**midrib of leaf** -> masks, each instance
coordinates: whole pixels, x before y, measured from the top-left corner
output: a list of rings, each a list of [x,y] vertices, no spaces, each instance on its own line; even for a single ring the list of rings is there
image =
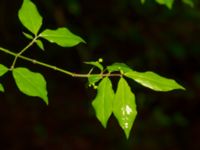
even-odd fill
[[[47,35],[42,35],[42,37],[48,37],[61,38],[66,38],[70,39],[68,38],[73,39],[78,39],[78,37],[74,38],[72,38],[68,36],[62,35],[63,36],[57,35],[59,36],[53,35],[45,34]]]
[[[107,80],[107,78],[105,84],[104,82],[103,91],[103,95],[102,93],[103,101],[103,120],[105,120],[105,101],[104,103],[105,99],[105,91]]]
[[[30,19],[30,22],[33,27],[34,25],[34,21],[33,23],[31,12],[29,11],[27,12],[26,12]],[[32,3],[28,2],[28,4],[27,2],[28,6],[32,5]],[[33,5],[33,7],[34,7],[34,6]],[[28,28],[28,30],[29,30],[29,29]]]
[[[167,85],[167,87],[168,87],[171,88],[168,84],[162,84],[164,83],[160,82],[157,81],[159,80],[156,80],[142,76],[143,75],[135,75],[133,76],[138,76],[138,77],[142,79],[140,80],[144,80],[148,81],[148,80],[153,82],[162,86],[165,86],[166,88],[166,86]],[[168,80],[172,82],[177,83],[173,80],[168,78],[165,80]],[[140,79],[135,79],[136,81]],[[181,86],[180,86],[181,88],[183,87]],[[162,78],[161,80],[163,80]]]
[[[29,81],[26,76],[25,76],[19,72],[16,72],[20,75],[29,83],[36,89],[37,89],[37,92],[38,90],[41,95],[42,96],[44,96],[43,93],[40,92],[40,89],[39,91],[37,87],[38,86],[36,86]]]

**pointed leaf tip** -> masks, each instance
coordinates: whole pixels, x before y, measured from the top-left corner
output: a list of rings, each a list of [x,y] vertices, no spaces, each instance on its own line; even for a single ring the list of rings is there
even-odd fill
[[[26,68],[22,68],[21,67],[13,69],[13,75],[15,82],[16,82],[17,86],[21,92],[29,96],[34,96],[42,98],[44,102],[48,105],[48,101],[46,85],[46,81],[42,74],[33,72]]]
[[[153,72],[149,71],[145,72],[140,72],[133,71],[125,73],[125,76],[130,78],[134,80],[140,84],[146,87],[156,91],[164,91],[164,92],[173,90],[178,89],[184,90],[186,89],[175,81],[175,80],[163,77]]]
[[[2,64],[0,64],[0,76],[2,76],[6,73],[8,72],[8,68]]]
[[[127,139],[129,138],[130,132],[132,128],[134,122],[137,115],[137,110],[136,105],[134,92],[133,94],[128,84],[124,78],[120,78],[117,88],[117,90],[114,98],[113,105],[113,111],[114,115],[118,121],[122,129],[123,129]]]
[[[105,128],[106,128],[108,120],[110,117],[112,113],[112,105],[114,96],[114,92],[112,88],[112,84],[109,78],[107,77],[105,77],[99,84],[97,90],[97,95],[95,99],[93,100],[92,105],[95,110],[96,114],[96,116],[103,126]]]
[[[36,5],[29,0],[23,0],[23,3],[18,13],[18,15],[19,19],[24,26],[25,27],[31,32],[35,35],[37,35],[38,32],[42,25],[42,20],[43,20],[38,11]]]
[[[4,92],[4,88],[2,84],[0,82],[0,92]]]

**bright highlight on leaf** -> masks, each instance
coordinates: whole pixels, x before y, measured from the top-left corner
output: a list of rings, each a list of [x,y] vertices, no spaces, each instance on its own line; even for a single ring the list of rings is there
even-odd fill
[[[163,77],[155,73],[150,71],[144,72],[143,73],[141,72],[132,71],[130,72],[125,73],[125,77],[126,76],[134,80],[144,86],[156,91],[170,91],[176,89],[180,89],[184,90],[186,89],[175,81],[175,80]]]
[[[98,119],[105,128],[106,128],[108,120],[110,117],[112,113],[112,105],[114,96],[114,92],[112,88],[112,84],[109,78],[107,77],[105,77],[99,84],[97,90],[97,95],[95,99],[93,100],[92,105],[94,107],[96,114],[96,115]]]
[[[48,103],[48,99],[47,95],[46,82],[45,78],[39,73],[31,72],[29,69],[25,68],[16,68],[14,69],[13,70],[13,76],[17,85],[17,86],[21,92],[29,96],[34,96],[42,98],[47,105]]]
[[[18,53],[11,52],[11,51],[0,47],[0,50],[11,55],[15,56],[13,63],[11,68],[13,76],[17,86],[21,92],[29,96],[35,96],[41,98],[48,105],[48,96],[46,84],[46,81],[42,74],[33,72],[26,68],[15,68],[16,60],[17,62],[18,57],[52,69],[56,70],[74,77],[87,77],[90,85],[97,89],[97,95],[93,101],[92,105],[95,110],[97,118],[105,128],[110,117],[113,112],[119,124],[124,131],[127,138],[129,137],[133,124],[137,115],[137,109],[135,100],[135,96],[127,82],[123,77],[125,76],[132,79],[142,85],[156,91],[168,91],[176,89],[180,89],[184,90],[185,88],[177,83],[175,80],[166,78],[159,75],[155,73],[150,71],[146,72],[137,72],[132,69],[127,65],[123,63],[115,63],[109,66],[105,70],[102,64],[103,60],[102,58],[95,62],[85,62],[86,64],[91,65],[101,70],[101,74],[92,74],[93,67],[88,74],[78,74],[65,70],[56,67],[42,62],[37,61],[27,57],[20,55],[33,45],[34,41],[40,49],[45,50],[42,41],[38,38],[40,37],[58,45],[64,47],[71,47],[76,45],[80,43],[86,43],[83,39],[66,28],[59,28],[55,30],[46,29],[42,33],[38,35],[38,33],[42,25],[42,18],[39,13],[35,4],[28,0],[23,0],[23,3],[19,11],[18,16],[21,22],[32,34],[27,33],[23,33],[25,37],[32,40],[27,46]],[[111,80],[110,81],[109,76],[119,76],[120,78],[117,87],[116,93],[114,93]],[[155,0],[159,4],[165,5],[169,8],[173,8],[172,7],[174,0]],[[1,64],[0,65],[0,76],[2,76],[10,70],[7,67]],[[193,6],[193,0],[182,0],[183,3]],[[4,87],[0,82],[0,92],[4,92]],[[139,0],[144,4],[147,0]],[[111,72],[117,72],[121,72],[115,75]],[[96,85],[98,81],[99,82],[98,86]]]
[[[37,8],[34,3],[33,3],[29,0],[23,0],[23,2],[22,6],[19,11],[18,14],[19,19],[24,26],[25,27],[31,32],[35,35],[37,35],[38,32],[42,25],[42,18],[39,13],[37,9]]]
[[[119,124],[124,131],[127,138],[128,138],[133,124],[137,114],[135,98],[135,96],[132,92],[128,84],[124,78],[120,78],[117,89],[113,103],[113,112],[115,116],[119,123]]]
[[[53,30],[47,29],[40,34],[40,38],[41,37],[49,41],[49,42],[58,44],[59,46],[66,47],[72,47],[77,45],[82,42],[82,43],[86,43],[82,38],[74,34],[66,28],[59,28],[55,30]]]

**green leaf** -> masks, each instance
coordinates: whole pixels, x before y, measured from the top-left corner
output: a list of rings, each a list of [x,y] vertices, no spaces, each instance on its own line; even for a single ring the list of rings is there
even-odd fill
[[[29,96],[36,96],[42,98],[47,105],[48,103],[48,99],[47,95],[46,82],[45,78],[39,73],[31,72],[29,69],[25,68],[16,68],[14,69],[13,70],[13,76],[17,85],[17,86],[21,92]]]
[[[99,81],[102,77],[101,75],[91,75],[88,77],[89,85],[95,85],[95,83]]]
[[[23,3],[18,13],[18,16],[21,22],[24,26],[25,27],[31,32],[35,35],[37,35],[38,32],[42,25],[42,18],[39,13],[37,9],[37,8],[34,3],[33,3],[29,0],[23,0]]]
[[[194,7],[194,4],[192,0],[182,0],[182,2],[192,7]]]
[[[53,30],[47,29],[40,34],[41,37],[49,41],[49,42],[58,44],[59,46],[66,47],[72,47],[80,43],[81,42],[85,43],[85,41],[80,37],[74,34],[66,28],[59,28],[55,30]]]
[[[99,84],[97,90],[97,95],[95,99],[93,100],[92,105],[94,108],[96,112],[96,115],[98,119],[105,128],[106,128],[108,119],[109,119],[112,113],[112,105],[114,96],[114,92],[112,88],[112,84],[109,78],[107,77],[105,77]]]
[[[134,80],[144,86],[156,91],[170,91],[176,89],[180,89],[185,90],[185,88],[177,83],[175,80],[163,77],[155,73],[150,71],[144,72],[139,72],[134,71],[130,72],[124,73],[126,74],[124,75]]]
[[[156,0],[156,2],[162,5],[166,5],[169,9],[171,9],[174,2],[174,0]]]
[[[7,71],[8,73],[8,68],[5,66],[1,64],[0,65],[0,76],[3,76]]]
[[[0,92],[4,92],[4,88],[2,84],[0,82]]]
[[[113,103],[113,112],[115,116],[119,123],[119,124],[124,131],[127,138],[128,138],[133,124],[137,114],[135,98],[135,96],[132,92],[128,84],[124,78],[120,78],[117,89]]]
[[[96,62],[92,61],[90,62],[85,62],[83,63],[88,64],[94,66],[98,68],[99,68],[102,72],[104,68],[102,64],[100,64],[97,60]]]
[[[28,39],[33,39],[33,36],[27,33],[23,32],[23,35]]]
[[[44,51],[44,46],[41,40],[36,40],[36,44],[40,49]]]
[[[110,73],[116,71],[120,71],[124,73],[131,71],[133,70],[127,65],[123,63],[115,63],[107,67],[107,69]]]

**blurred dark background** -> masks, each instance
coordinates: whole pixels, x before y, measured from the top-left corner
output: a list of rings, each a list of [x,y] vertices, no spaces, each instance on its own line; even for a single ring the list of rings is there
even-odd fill
[[[31,70],[43,73],[48,83],[49,101],[48,107],[38,98],[34,98],[21,94],[18,90],[10,73],[0,79],[1,83],[5,85],[5,93],[0,93],[0,149],[5,150],[35,150],[39,149],[48,150],[130,150],[134,149],[141,150],[200,150],[200,120],[199,116],[200,92],[200,62],[199,58],[200,54],[200,3],[196,0],[194,9],[177,0],[172,10],[167,9],[165,6],[157,5],[154,1],[149,0],[142,6],[139,0],[47,0],[41,1],[37,0],[33,0],[44,19],[43,29],[45,28],[67,27],[73,32],[81,36],[87,41],[87,45],[81,44],[73,48],[62,48],[56,45],[44,41],[46,50],[42,51],[34,46],[24,55],[76,72],[86,72],[90,69],[82,63],[85,61],[94,61],[100,58],[104,58],[104,64],[108,65],[114,62],[122,62],[126,63],[134,69],[138,71],[152,70],[164,76],[176,79],[178,82],[186,87],[186,91],[175,91],[164,93],[151,91],[131,81],[130,82],[133,91],[136,95],[138,108],[138,115],[133,127],[131,134],[130,139],[126,140],[122,130],[118,125],[116,119],[112,116],[108,124],[108,128],[104,129],[95,117],[94,109],[92,109],[91,102],[95,95],[95,90],[88,88],[86,79],[82,79],[72,78],[63,74],[26,62],[22,60],[18,60],[17,65],[31,68]],[[0,45],[17,52],[27,44],[28,40],[23,37],[22,31],[26,31],[18,20],[17,13],[22,3],[22,0],[0,0]],[[0,63],[10,66],[14,58],[0,51]]]

